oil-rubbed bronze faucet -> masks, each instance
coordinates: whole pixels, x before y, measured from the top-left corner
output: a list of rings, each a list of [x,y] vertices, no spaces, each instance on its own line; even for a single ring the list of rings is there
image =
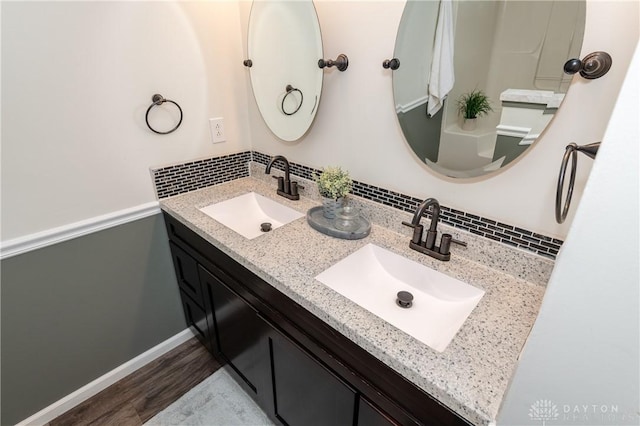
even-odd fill
[[[290,166],[288,160],[284,156],[280,155],[275,155],[269,162],[266,167],[265,172],[266,174],[270,174],[271,168],[274,162],[280,160],[284,162],[284,171],[285,175],[284,177],[280,176],[280,177],[273,176],[278,182],[277,194],[291,200],[299,200],[298,184],[294,180],[293,183],[290,179]]]
[[[446,261],[450,260],[450,244],[453,242],[467,247],[467,243],[453,239],[450,234],[443,234],[441,238],[441,242],[439,247],[435,245],[437,234],[437,225],[440,213],[440,206],[438,201],[434,198],[428,198],[419,204],[410,223],[403,221],[402,224],[413,228],[413,235],[410,244],[410,248],[435,258],[439,260]],[[421,218],[429,207],[432,207],[432,216],[430,226],[424,241],[422,241],[423,227],[420,223]]]

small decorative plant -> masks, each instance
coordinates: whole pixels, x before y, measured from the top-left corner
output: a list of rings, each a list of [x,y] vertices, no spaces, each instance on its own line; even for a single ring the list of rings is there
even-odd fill
[[[337,200],[347,195],[351,191],[353,183],[348,172],[343,170],[339,167],[330,166],[330,167],[323,168],[320,175],[313,174],[313,179],[316,183],[321,196],[329,199]]]
[[[488,96],[481,90],[473,90],[471,92],[461,95],[457,102],[458,112],[465,120],[470,119],[474,119],[493,111]]]

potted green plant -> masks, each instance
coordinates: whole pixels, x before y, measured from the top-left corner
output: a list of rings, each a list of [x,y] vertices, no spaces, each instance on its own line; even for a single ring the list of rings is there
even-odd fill
[[[488,113],[493,111],[489,98],[482,90],[474,90],[460,96],[457,102],[458,112],[463,119],[462,126],[462,130],[471,130],[475,129],[477,118]]]
[[[326,218],[331,219],[335,218],[335,214],[338,208],[342,206],[346,195],[351,191],[353,184],[348,172],[343,170],[339,167],[335,166],[330,166],[322,169],[319,175],[314,174],[313,179],[316,183],[320,194],[323,200],[323,214]]]

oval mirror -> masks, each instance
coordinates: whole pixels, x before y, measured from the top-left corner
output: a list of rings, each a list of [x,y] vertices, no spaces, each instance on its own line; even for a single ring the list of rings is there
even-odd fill
[[[553,117],[569,86],[572,77],[563,73],[563,65],[568,59],[579,57],[584,31],[586,5],[584,0],[576,1],[467,1],[447,0],[435,1],[407,0],[397,35],[394,56],[400,60],[400,67],[393,72],[393,90],[397,116],[406,140],[416,155],[433,170],[448,177],[467,178],[485,175],[503,167],[526,152]],[[461,104],[468,112],[483,101],[484,95],[490,110],[475,120],[464,120],[459,113]]]
[[[318,60],[323,57],[321,33],[315,8],[311,0],[298,1],[253,1],[251,9],[248,28],[248,54],[251,65],[249,69],[253,93],[260,112],[269,129],[278,137],[286,141],[294,141],[303,136],[311,126],[318,108],[322,88],[323,72],[318,66]]]

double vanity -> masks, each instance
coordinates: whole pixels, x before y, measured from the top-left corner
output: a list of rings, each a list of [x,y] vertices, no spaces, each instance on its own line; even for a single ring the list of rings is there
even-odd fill
[[[451,247],[451,260],[444,263],[409,248],[411,233],[401,222],[410,219],[409,214],[352,196],[352,201],[371,224],[371,234],[359,240],[338,239],[316,231],[305,221],[305,212],[319,204],[308,182],[297,201],[277,196],[274,181],[255,165],[252,176],[161,200],[187,321],[210,351],[233,369],[239,382],[273,420],[290,425],[315,424],[488,424],[494,420],[524,343],[536,317],[553,262],[464,233],[453,232],[455,238],[468,241],[468,247]],[[268,230],[252,225],[254,234],[242,236],[241,224],[222,223],[227,219],[247,218],[259,210],[268,220],[288,217]],[[396,306],[396,292],[409,286],[414,296],[412,308]],[[495,248],[498,258],[480,264],[479,257]],[[250,220],[263,222],[259,215]],[[423,273],[430,278],[419,282]]]
[[[236,373],[236,379],[274,421],[286,425],[490,424],[494,422],[520,353],[535,320],[553,264],[551,260],[492,241],[491,237],[524,246],[539,236],[530,232],[520,240],[511,230],[482,237],[438,224],[439,203],[433,198],[419,204],[414,215],[351,195],[351,204],[361,215],[343,215],[344,222],[324,222],[314,182],[293,182],[287,160],[278,155],[263,166],[252,163],[249,176],[161,201],[187,321],[210,351]],[[560,10],[551,2],[463,2],[447,3],[408,0],[400,23],[393,60],[380,61],[393,71],[394,102],[401,129],[417,158],[440,174],[461,179],[490,175],[526,151],[559,105],[545,103],[545,108],[508,98],[498,104],[500,93],[535,89],[564,94],[571,80],[562,71],[566,52],[579,52],[584,28],[585,4],[582,0]],[[299,141],[309,130],[318,110],[325,66],[347,71],[349,58],[341,53],[335,62],[324,58],[319,22],[312,0],[296,2],[253,2],[249,20],[245,63],[260,114],[270,131],[282,141]],[[456,79],[441,110],[428,117],[424,112],[432,83],[431,79],[432,45],[448,29],[455,28],[455,51],[451,50],[449,74]],[[459,128],[459,101],[480,84],[496,109],[476,131]],[[525,62],[514,53],[513,42],[537,53]],[[285,176],[268,176],[275,161],[285,162]],[[483,28],[495,29],[479,34],[469,22],[484,22]],[[428,227],[423,215],[430,207],[433,218]],[[478,216],[461,212],[472,223]],[[523,112],[534,111],[534,121]],[[501,112],[507,121],[499,127]],[[495,64],[480,59],[497,58]]]

